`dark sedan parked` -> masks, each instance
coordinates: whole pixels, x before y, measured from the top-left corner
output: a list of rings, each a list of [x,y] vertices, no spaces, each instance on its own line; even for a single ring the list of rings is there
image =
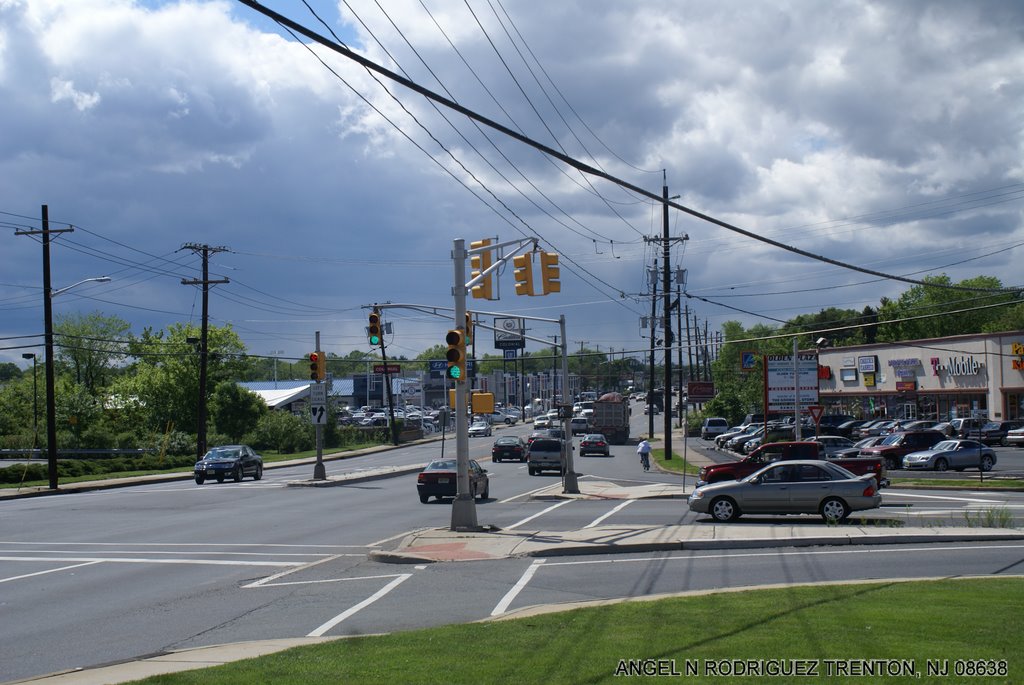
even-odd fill
[[[499,438],[493,443],[491,455],[493,463],[499,463],[504,460],[515,460],[521,462],[526,462],[526,444],[519,436],[504,436]]]
[[[457,493],[457,463],[455,459],[446,459],[431,461],[419,474],[417,480],[417,488],[421,502],[426,503],[431,496],[436,497],[439,501],[445,497],[455,497]],[[483,500],[489,498],[489,480],[486,469],[482,468],[476,460],[469,460],[468,471],[471,496]]]
[[[231,477],[234,481],[239,482],[246,476],[251,476],[256,480],[261,480],[263,473],[263,465],[262,458],[246,445],[228,445],[211,448],[194,466],[194,475],[196,484],[203,484],[206,479],[214,478],[219,482],[223,482],[227,477]]]

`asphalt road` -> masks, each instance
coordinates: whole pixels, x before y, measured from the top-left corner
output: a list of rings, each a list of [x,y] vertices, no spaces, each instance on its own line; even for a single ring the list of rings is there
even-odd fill
[[[312,477],[312,466],[267,470],[262,481],[196,484],[186,481],[0,502],[0,682],[20,679],[65,669],[89,666],[171,649],[266,638],[375,633],[475,620],[532,605],[759,584],[840,579],[1019,573],[1022,544],[967,544],[684,552],[547,559],[515,559],[400,567],[367,560],[372,549],[387,549],[409,531],[450,525],[450,503],[419,504],[413,475],[326,488],[288,487],[288,481]],[[558,530],[624,523],[717,525],[689,513],[684,500],[612,501],[534,499],[529,494],[560,482],[556,475],[528,476],[524,464],[486,464],[492,477],[491,499],[477,506],[479,523],[514,529]],[[884,509],[868,513],[882,525],[889,519],[963,523],[963,512],[1003,507],[1015,512],[1024,509],[1022,493],[902,491],[895,487],[884,494]],[[642,471],[631,446],[615,447],[613,458],[577,457],[577,471],[587,477],[624,482],[679,482],[678,476]],[[327,463],[328,474],[423,462],[442,454],[436,442]],[[486,458],[492,439],[471,440],[472,457]],[[750,520],[767,527],[782,519],[754,517]],[[816,517],[807,517],[806,525],[822,525]],[[510,432],[528,433],[521,424]]]

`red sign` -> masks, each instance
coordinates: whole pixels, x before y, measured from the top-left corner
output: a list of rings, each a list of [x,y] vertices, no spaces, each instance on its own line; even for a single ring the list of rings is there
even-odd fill
[[[394,364],[377,364],[373,366],[373,373],[380,374],[396,374],[400,372],[400,365]]]
[[[819,423],[823,413],[823,407],[819,405],[812,405],[807,407],[809,413],[813,421],[817,424]]]
[[[897,381],[896,386],[897,392],[912,392],[916,390],[916,381]]]
[[[688,400],[692,402],[703,402],[712,400],[715,396],[714,382],[698,382],[692,381],[687,383],[687,392]]]

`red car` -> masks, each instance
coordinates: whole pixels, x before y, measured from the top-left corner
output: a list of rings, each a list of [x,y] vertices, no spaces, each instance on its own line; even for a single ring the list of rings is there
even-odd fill
[[[526,462],[526,446],[523,440],[517,436],[505,436],[497,438],[492,447],[492,462],[499,463],[504,460],[515,460],[521,462]]]
[[[455,497],[457,493],[457,463],[455,459],[444,459],[430,462],[419,474],[417,480],[417,489],[421,503],[427,503],[430,497],[434,495],[439,501],[445,497]],[[469,460],[468,471],[471,496],[485,501],[489,496],[489,480],[486,469],[481,468],[476,460]]]

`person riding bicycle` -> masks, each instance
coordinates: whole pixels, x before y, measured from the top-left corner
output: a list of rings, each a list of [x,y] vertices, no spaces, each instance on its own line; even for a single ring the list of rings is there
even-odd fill
[[[637,452],[640,456],[641,463],[645,471],[649,471],[650,467],[650,460],[649,460],[651,449],[650,443],[646,439],[642,439],[638,446]]]

